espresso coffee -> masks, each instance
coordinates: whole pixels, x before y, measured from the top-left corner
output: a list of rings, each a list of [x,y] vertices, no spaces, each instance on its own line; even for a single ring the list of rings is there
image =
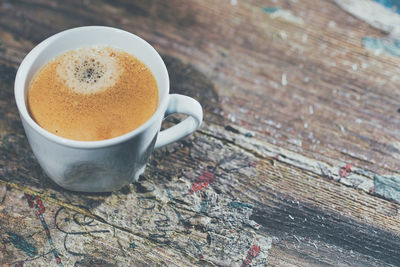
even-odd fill
[[[156,111],[158,104],[158,90],[157,83],[150,69],[142,62],[128,53],[112,47],[102,47],[84,47],[66,52],[52,60],[39,70],[30,83],[28,94],[28,104],[30,113],[34,120],[43,128],[52,133],[69,139],[87,141],[103,140],[119,136],[134,130],[148,120]]]

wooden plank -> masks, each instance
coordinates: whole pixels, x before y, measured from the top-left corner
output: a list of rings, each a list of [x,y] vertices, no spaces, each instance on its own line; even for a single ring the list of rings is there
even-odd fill
[[[28,1],[2,1],[0,8],[0,206],[1,264],[18,264],[46,265],[56,263],[54,249],[64,265],[104,266],[145,265],[263,266],[327,266],[398,266],[400,262],[398,247],[400,243],[399,204],[374,194],[374,176],[389,177],[398,175],[397,164],[400,148],[398,105],[400,91],[397,70],[399,58],[385,54],[377,55],[362,47],[362,38],[366,36],[384,37],[383,33],[352,17],[332,1],[187,1],[87,1],[51,2],[42,0]],[[13,98],[13,81],[18,64],[29,50],[44,38],[63,29],[88,24],[105,24],[125,29],[143,36],[161,52],[171,75],[171,91],[196,97],[205,108],[205,122],[200,131],[186,139],[154,152],[147,169],[140,181],[117,192],[106,194],[84,194],[65,191],[49,180],[40,169],[26,141]],[[36,206],[29,207],[29,195],[37,204],[37,195],[46,209],[40,216],[35,214]],[[47,236],[43,221],[48,225],[52,242]],[[276,8],[282,13],[276,13],[264,8]],[[166,124],[176,122],[172,117]]]
[[[254,240],[265,240],[264,248],[273,240],[275,245],[280,248],[287,246],[303,261],[333,264],[341,259],[343,264],[352,265],[361,262],[366,265],[397,264],[399,256],[396,248],[400,238],[397,234],[399,229],[398,205],[376,198],[370,198],[368,194],[353,189],[311,173],[275,160],[261,159],[236,146],[202,134],[197,134],[191,141],[177,144],[175,150],[167,149],[156,152],[151,165],[158,167],[149,169],[141,182],[114,194],[98,195],[73,194],[49,187],[37,189],[43,192],[41,198],[75,210],[79,207],[89,216],[123,230],[132,229],[140,229],[140,234],[136,231],[131,232],[160,245],[166,242],[174,244],[166,250],[186,251],[186,255],[196,256],[196,251],[187,247],[187,241],[194,240],[198,244],[207,244],[210,239],[212,244],[202,247],[203,258],[217,264],[225,262],[233,263],[219,253],[223,252],[232,257],[234,252],[240,254],[240,260],[244,259],[247,253],[242,244]],[[161,234],[153,222],[168,218],[168,231],[165,235]],[[220,239],[220,233],[224,233],[233,238],[237,246]],[[361,246],[357,239],[370,244]],[[244,237],[243,243],[236,243]],[[252,235],[246,237],[245,232]],[[13,186],[12,182],[5,185]],[[142,226],[147,221],[147,227]],[[28,189],[17,186],[22,190]]]

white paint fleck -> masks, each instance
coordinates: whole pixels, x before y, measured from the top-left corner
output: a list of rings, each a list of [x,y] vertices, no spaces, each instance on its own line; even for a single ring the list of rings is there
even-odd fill
[[[311,116],[314,112],[313,107],[311,104],[309,107],[309,113]]]
[[[357,118],[356,118],[355,122],[358,124],[361,124],[363,121],[361,119]]]
[[[271,18],[274,19],[278,19],[285,20],[285,21],[300,25],[304,25],[304,20],[301,18],[294,15],[291,11],[287,10],[280,9],[270,15]]]
[[[375,56],[379,56],[382,52],[382,50],[380,49],[376,49],[375,51],[374,49],[374,54]]]
[[[239,110],[241,113],[248,113],[248,109],[244,108],[245,107],[240,107]]]
[[[304,123],[304,128],[308,129],[306,128],[308,128],[308,124],[306,123]]]
[[[305,79],[303,79],[305,83],[307,83],[311,80],[310,79],[307,75],[306,77],[303,78]]]
[[[330,22],[329,20],[328,27],[330,28],[334,28],[336,26],[336,22],[331,20]]]
[[[287,74],[285,73],[282,74],[281,82],[282,86],[286,86],[287,84]]]
[[[273,126],[279,129],[281,128],[281,123],[277,123],[271,120],[265,120],[264,122],[268,125]]]
[[[284,30],[280,30],[278,33],[279,37],[283,40],[286,40],[288,36],[288,35]]]
[[[357,64],[353,64],[352,67],[352,68],[355,72],[358,68],[358,65]]]
[[[344,126],[340,124],[335,124],[338,126],[342,133],[345,133],[345,130]]]
[[[238,1],[236,0],[232,0],[230,1],[231,5],[236,6],[238,3]]]
[[[294,220],[294,217],[293,216],[289,214],[290,215],[288,215],[291,220]]]
[[[302,146],[302,141],[298,139],[289,139],[288,141],[291,143],[296,145],[300,147]]]
[[[233,122],[237,121],[236,120],[235,116],[231,114],[228,114],[228,119],[232,121]]]

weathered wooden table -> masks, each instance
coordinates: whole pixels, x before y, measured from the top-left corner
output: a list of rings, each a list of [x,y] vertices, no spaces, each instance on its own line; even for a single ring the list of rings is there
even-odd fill
[[[400,266],[400,260],[400,73],[400,41],[386,30],[377,29],[359,18],[363,15],[352,1],[276,0],[265,1],[235,0],[213,1],[209,0],[93,1],[0,0],[0,266],[183,266]],[[154,152],[145,173],[139,181],[117,192],[105,194],[85,194],[66,191],[56,185],[44,175],[32,153],[25,137],[14,100],[13,84],[17,67],[28,51],[45,38],[59,31],[82,25],[109,25],[133,32],[147,40],[160,52],[170,72],[172,91],[192,96],[202,103],[205,113],[204,123],[199,131],[185,139]],[[168,118],[165,123],[173,124],[181,117]]]

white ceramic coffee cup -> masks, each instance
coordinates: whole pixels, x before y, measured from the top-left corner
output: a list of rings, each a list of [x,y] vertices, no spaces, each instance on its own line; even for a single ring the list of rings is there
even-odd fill
[[[15,83],[15,98],[23,125],[29,142],[36,157],[46,174],[59,185],[69,190],[91,192],[104,192],[116,190],[138,178],[144,171],[148,159],[153,149],[160,147],[183,138],[196,130],[201,125],[203,114],[201,106],[196,100],[186,96],[175,94],[169,94],[169,79],[166,67],[161,57],[152,46],[139,37],[131,33],[115,28],[99,26],[89,26],[67,30],[54,35],[45,40],[38,45],[24,58],[17,72]],[[135,56],[147,65],[153,73],[157,81],[159,92],[159,106],[151,118],[138,128],[124,135],[102,141],[79,141],[67,139],[53,134],[42,128],[31,118],[27,106],[27,98],[29,83],[36,72],[51,59],[69,50],[91,45],[107,45],[121,49]],[[160,132],[162,120],[171,113],[181,113],[189,115],[186,119],[176,125]]]

